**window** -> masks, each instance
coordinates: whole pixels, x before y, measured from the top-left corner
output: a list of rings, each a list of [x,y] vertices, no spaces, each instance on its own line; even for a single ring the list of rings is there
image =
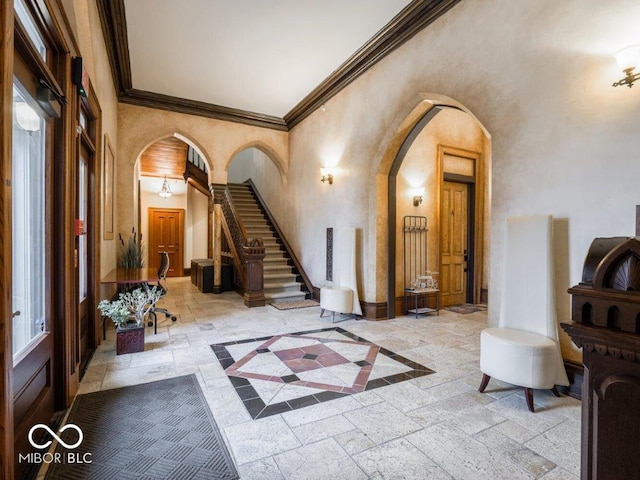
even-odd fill
[[[31,16],[28,12],[23,0],[14,0],[14,7],[16,14],[26,31],[34,46],[44,61],[47,62],[47,49],[42,37]]]
[[[12,251],[13,293],[12,303],[13,319],[13,345],[14,359],[18,356],[46,330],[46,292],[45,288],[46,268],[45,208],[46,188],[46,163],[45,159],[46,133],[46,123],[33,107],[36,102],[14,81],[13,94],[13,141],[12,164]]]

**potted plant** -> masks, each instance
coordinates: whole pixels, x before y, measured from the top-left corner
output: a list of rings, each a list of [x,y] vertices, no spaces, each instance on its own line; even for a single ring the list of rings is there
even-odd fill
[[[125,241],[122,236],[122,234],[119,234],[120,245],[119,246],[119,258],[118,267],[123,268],[141,268],[144,266],[143,257],[144,253],[142,239],[142,234],[136,234],[135,227],[132,229],[130,237]]]
[[[143,320],[163,294],[161,290],[154,286],[153,288],[141,287],[120,294],[116,300],[102,300],[97,307],[103,316],[111,318],[115,325],[117,338],[116,351],[117,355],[128,353],[140,352],[144,350],[144,331]]]

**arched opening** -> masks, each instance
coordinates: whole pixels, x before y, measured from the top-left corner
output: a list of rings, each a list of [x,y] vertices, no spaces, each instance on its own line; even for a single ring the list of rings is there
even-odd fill
[[[395,140],[399,146],[392,156],[387,181],[388,194],[387,227],[388,248],[387,253],[387,314],[390,319],[403,310],[405,289],[418,279],[411,278],[418,275],[437,279],[440,292],[440,306],[468,303],[486,303],[488,294],[488,239],[491,145],[490,137],[478,120],[464,107],[453,100],[440,97],[437,102],[423,102],[421,113],[416,109],[409,115],[414,119],[408,126],[405,122],[399,130],[405,133]],[[426,226],[426,235],[419,238],[417,247],[404,227],[406,220],[415,218]],[[421,299],[427,306],[435,306],[435,297]],[[417,254],[420,259],[417,263],[413,259]]]
[[[276,201],[279,196],[282,184],[285,180],[285,177],[282,164],[278,160],[272,153],[258,146],[250,146],[237,151],[230,160],[227,166],[227,183],[241,183],[251,180],[266,202]]]
[[[134,170],[134,196],[137,207],[137,229],[143,241],[143,258],[146,266],[155,268],[159,265],[160,251],[169,252],[171,266],[168,276],[183,276],[191,264],[191,259],[208,257],[210,244],[209,201],[208,179],[210,175],[210,168],[207,159],[200,155],[200,150],[181,134],[174,134],[156,140],[144,148],[137,158]]]

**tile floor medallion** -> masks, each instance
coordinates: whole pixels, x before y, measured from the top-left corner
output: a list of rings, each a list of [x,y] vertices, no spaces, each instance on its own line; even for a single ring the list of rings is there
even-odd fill
[[[253,419],[258,419],[327,401],[431,374],[432,370],[338,327],[314,330],[214,344],[212,348],[248,412]]]

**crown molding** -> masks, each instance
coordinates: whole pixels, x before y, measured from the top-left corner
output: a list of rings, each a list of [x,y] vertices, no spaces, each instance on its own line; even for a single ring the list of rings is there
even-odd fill
[[[183,113],[284,131],[292,129],[331,98],[394,50],[402,45],[416,34],[448,11],[462,0],[414,0],[408,5],[374,36],[282,118],[213,104],[134,89],[132,83],[124,0],[97,0],[99,13],[114,82],[120,102]]]
[[[283,117],[290,130],[348,85],[380,61],[387,55],[410,39],[420,31],[443,15],[462,0],[414,0],[408,5],[374,36],[291,110]]]
[[[152,92],[133,89],[130,89],[119,95],[119,101],[124,103],[205,117],[284,131],[289,129],[282,118],[278,117],[221,106]]]

